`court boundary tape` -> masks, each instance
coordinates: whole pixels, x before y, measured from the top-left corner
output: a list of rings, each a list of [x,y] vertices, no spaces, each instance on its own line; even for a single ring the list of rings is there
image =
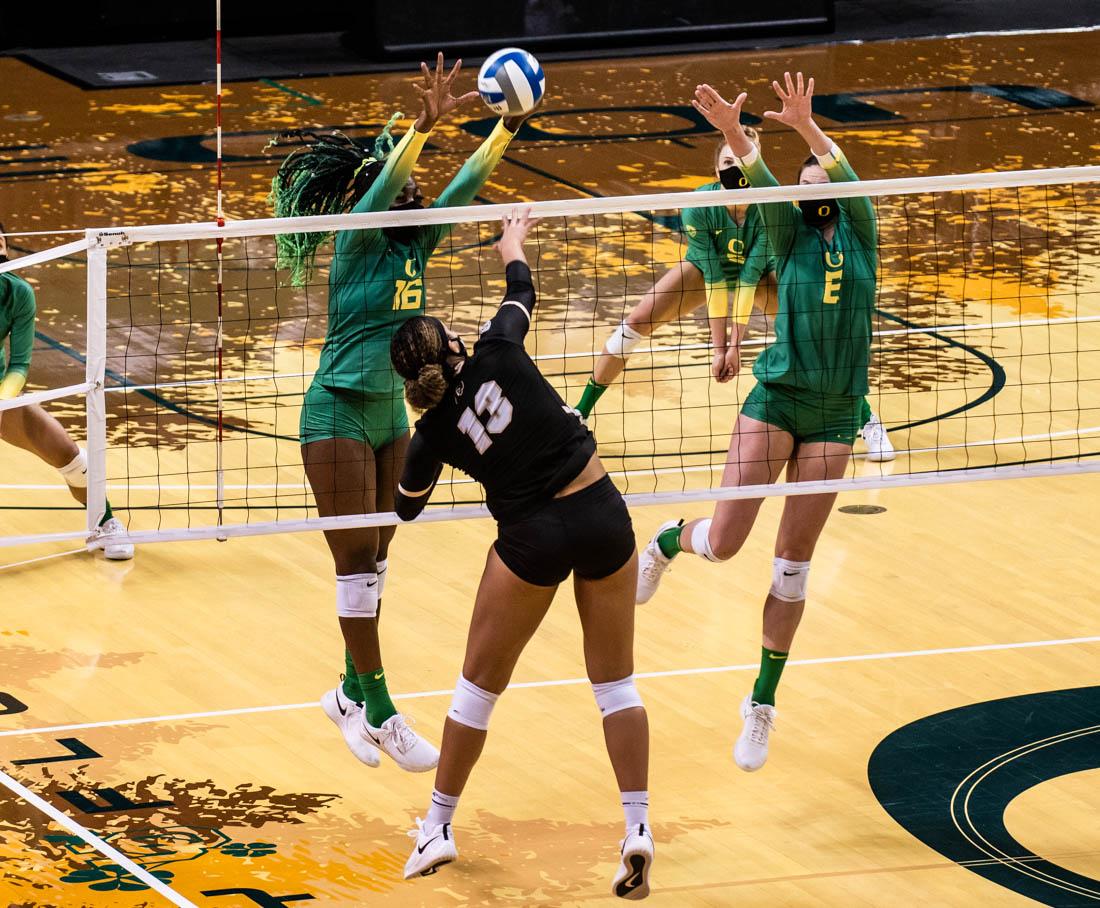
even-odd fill
[[[0,770],[0,783],[20,799],[49,817],[52,821],[66,829],[105,856],[119,865],[151,889],[181,908],[198,908],[195,904],[174,890],[113,847],[104,840],[53,806],[6,773]]]
[[[136,718],[67,724],[0,731],[0,738],[50,734],[78,730],[188,721],[239,715],[267,713],[319,707],[319,700],[308,702],[237,708]],[[835,664],[933,656],[1100,643],[1099,636],[1092,636],[1006,643],[981,644],[942,648],[822,657],[788,660],[788,666],[800,665],[805,666]],[[734,665],[675,669],[634,673],[635,679],[651,679],[758,670],[759,662]],[[567,678],[512,683],[508,686],[509,690],[585,685],[591,682],[586,678]],[[452,695],[453,688],[390,695],[393,700],[409,700]]]

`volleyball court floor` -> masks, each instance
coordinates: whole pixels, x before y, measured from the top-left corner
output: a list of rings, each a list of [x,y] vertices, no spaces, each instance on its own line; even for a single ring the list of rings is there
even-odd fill
[[[752,682],[780,502],[769,500],[745,549],[725,566],[678,562],[654,601],[638,611],[637,668],[652,727],[651,808],[658,846],[653,899],[664,905],[979,904],[1091,905],[1100,897],[1097,585],[1092,524],[1097,479],[1082,476],[845,494],[818,545],[806,616],[779,693],[779,719],[767,768],[749,776],[731,763],[740,700]],[[568,589],[563,591],[520,663],[456,819],[460,861],[428,879],[401,881],[413,818],[425,808],[431,778],[360,766],[315,704],[343,664],[331,604],[331,562],[319,535],[147,545],[126,565],[78,554],[3,569],[0,608],[0,768],[197,905],[581,905],[606,903],[621,825]],[[813,73],[837,117],[823,121],[865,179],[1093,163],[1097,159],[1095,32],[931,40],[551,65],[545,111],[515,143],[481,195],[489,203],[689,189],[708,180],[713,139],[686,106],[696,82],[748,89],[753,113],[770,107],[769,80],[789,68]],[[880,343],[871,396],[904,453],[890,470],[939,468],[1091,454],[1100,428],[1097,364],[1097,221],[1094,189],[1069,219],[1065,197],[1021,191],[1022,220],[1076,249],[1077,270],[1020,268],[982,285],[950,262],[934,276],[944,309],[902,312],[907,324],[988,323],[956,345],[914,329],[912,344]],[[210,219],[212,97],[208,86],[85,92],[12,59],[0,59],[1,217],[11,231]],[[438,742],[492,526],[479,521],[401,528],[393,546],[382,629],[390,685],[424,734]],[[261,217],[275,161],[261,150],[275,131],[312,122],[366,135],[412,101],[399,75],[230,84],[227,100],[227,210],[232,218]],[[163,899],[14,796],[0,800],[0,903],[31,906],[158,905]],[[654,354],[680,376],[675,395],[658,390],[641,359],[598,407],[594,431],[609,451],[647,418],[656,438],[690,437],[720,449],[749,377],[715,391],[697,351]],[[40,311],[32,386],[55,387],[82,380],[84,276],[80,263],[61,261],[35,272]],[[49,469],[9,448],[0,449],[0,495],[7,535],[78,529],[81,519]],[[479,141],[476,122],[439,127],[418,172],[431,199]],[[547,349],[584,353],[622,316],[623,295],[597,303],[582,331],[565,330],[569,309],[548,308]],[[790,178],[803,154],[794,135],[765,129],[764,150],[781,180]],[[588,371],[584,358],[546,360],[547,373],[573,400]],[[639,544],[662,519],[705,515],[709,505],[636,509]],[[691,459],[670,459],[655,488],[691,486]],[[296,409],[257,410],[262,426],[292,436]],[[73,398],[49,406],[79,433],[83,406]],[[663,335],[683,347],[705,336],[694,320]],[[3,553],[6,565],[66,549],[42,546]],[[675,240],[655,231],[654,260],[675,257]],[[903,254],[918,258],[938,236],[916,232]],[[645,250],[630,248],[633,284],[645,284]],[[290,483],[297,446],[275,441]],[[66,237],[26,237],[18,251],[42,249]],[[959,295],[985,301],[981,308],[950,307]],[[172,359],[161,358],[157,380],[172,379]],[[296,355],[314,362],[319,336]],[[454,312],[472,328],[479,308]],[[135,526],[161,515],[135,510]],[[1021,331],[1019,320],[1054,323]]]

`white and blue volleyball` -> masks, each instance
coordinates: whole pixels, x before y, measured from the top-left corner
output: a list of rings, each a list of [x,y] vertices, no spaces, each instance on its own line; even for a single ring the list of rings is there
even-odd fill
[[[532,111],[541,99],[545,89],[545,77],[541,66],[533,55],[519,48],[505,48],[495,52],[483,62],[478,78],[478,90],[486,105],[495,113],[508,116],[524,115]]]

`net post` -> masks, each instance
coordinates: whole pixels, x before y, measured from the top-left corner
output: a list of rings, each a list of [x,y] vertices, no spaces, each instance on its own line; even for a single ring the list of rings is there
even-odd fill
[[[90,228],[87,233],[87,250],[86,379],[90,386],[86,396],[86,437],[88,468],[87,502],[86,509],[88,534],[94,533],[106,512],[106,410],[104,389],[106,356],[107,247],[100,232]]]

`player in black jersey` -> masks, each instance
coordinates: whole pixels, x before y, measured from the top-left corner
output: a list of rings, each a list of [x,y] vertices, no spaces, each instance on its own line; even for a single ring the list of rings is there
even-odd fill
[[[506,218],[499,249],[506,266],[507,292],[497,314],[484,328],[471,356],[460,338],[437,319],[419,316],[404,323],[391,343],[391,357],[410,404],[421,412],[398,490],[396,512],[405,521],[423,510],[445,463],[458,467],[485,486],[488,508],[498,523],[498,538],[489,553],[475,603],[463,667],[445,725],[431,806],[424,821],[418,820],[418,840],[405,867],[405,878],[431,873],[457,857],[451,825],[458,799],[482,750],[491,710],[507,685],[520,654],[547,611],[559,585],[572,574],[583,631],[586,666],[603,719],[605,740],[621,793],[627,829],[612,890],[616,896],[635,899],[646,897],[654,844],[647,824],[648,722],[633,680],[634,593],[638,561],[631,521],[624,501],[599,461],[591,433],[541,374],[523,346],[535,304],[535,291],[521,245],[532,223],[525,214]]]

